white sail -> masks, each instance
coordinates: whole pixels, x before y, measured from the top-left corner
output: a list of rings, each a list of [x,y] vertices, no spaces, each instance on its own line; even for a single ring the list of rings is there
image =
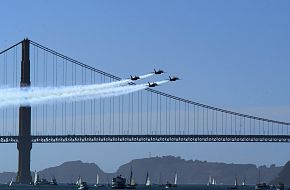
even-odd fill
[[[212,180],[212,184],[211,182],[212,185],[216,185],[216,182],[214,178]]]
[[[11,187],[13,183],[13,178],[12,178],[9,184],[9,187]]]
[[[79,176],[76,182],[76,185],[79,185],[80,178]]]
[[[38,181],[38,175],[36,171],[35,172],[34,179],[34,183],[32,184],[36,185]]]
[[[242,183],[242,186],[245,186],[246,185],[245,178]]]
[[[78,185],[82,184],[82,178],[80,176],[78,184],[80,184]]]
[[[132,186],[136,185],[134,179],[131,179],[130,185]]]
[[[238,186],[237,178],[235,178],[234,186]]]
[[[130,178],[129,184],[132,186],[136,185],[135,184],[135,182],[133,178],[132,166],[131,165]]]
[[[177,173],[176,171],[174,181],[174,185],[177,185]]]
[[[145,186],[150,186],[151,184],[148,172],[147,171],[146,179]]]
[[[150,178],[148,177],[145,184],[146,186],[150,186],[151,184]]]
[[[96,180],[96,184],[99,185],[99,175],[97,174]]]
[[[212,184],[212,180],[210,175],[209,178],[208,185],[211,185]]]

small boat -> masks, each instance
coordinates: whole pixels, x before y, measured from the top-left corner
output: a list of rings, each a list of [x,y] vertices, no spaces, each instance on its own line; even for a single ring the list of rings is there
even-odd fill
[[[85,190],[90,188],[88,187],[86,182],[82,182],[78,188],[80,190]]]
[[[282,183],[278,183],[277,187],[275,188],[278,190],[284,190],[284,184]]]
[[[80,176],[77,183],[78,185],[78,189],[80,190],[84,190],[89,189],[89,188],[86,182],[83,181],[81,177]]]
[[[135,189],[137,185],[134,180],[133,177],[132,167],[131,165],[130,174],[129,184],[127,184],[127,189]]]
[[[216,185],[216,183],[215,179],[210,176],[209,175],[209,180],[207,184],[208,186],[212,185]]]
[[[173,186],[168,180],[165,186],[166,189],[172,188]]]
[[[40,181],[41,182],[38,174],[36,170],[34,174],[34,178],[33,185],[35,186],[40,185]]]
[[[148,172],[147,170],[145,185],[147,187],[151,187],[151,184]]]
[[[216,185],[216,181],[213,177],[212,182],[211,186],[212,185]]]
[[[209,178],[207,185],[209,185],[207,186],[212,185],[212,179],[210,175]]]
[[[13,184],[13,180],[15,179],[12,178],[8,185],[8,187],[11,187]]]
[[[174,181],[174,183],[173,184],[168,181],[167,182],[165,186],[166,189],[171,188],[173,188],[177,186],[177,172],[175,172]]]
[[[234,189],[238,189],[238,186],[237,177],[235,177],[234,186],[229,187],[229,189],[236,190]]]
[[[268,184],[264,183],[258,183],[257,185],[256,183],[255,190],[269,190],[270,188],[270,186]]]
[[[50,182],[48,183],[51,185],[58,185],[58,184],[55,177],[53,176]]]
[[[75,184],[77,186],[79,186],[79,183],[81,179],[81,177],[79,176]]]
[[[245,177],[242,182],[242,186],[246,186],[246,182]]]
[[[120,175],[112,179],[112,182],[111,187],[114,189],[125,189],[126,187],[126,178],[124,178]]]
[[[96,180],[96,184],[93,186],[98,187],[103,187],[105,185],[99,184],[99,175],[97,173]]]

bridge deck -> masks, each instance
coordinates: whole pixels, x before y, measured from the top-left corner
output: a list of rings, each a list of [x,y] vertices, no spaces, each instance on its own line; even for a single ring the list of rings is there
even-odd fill
[[[279,142],[277,143],[286,142],[290,142],[290,135],[277,135],[279,136],[273,135],[52,135],[48,136],[32,136],[32,143],[70,143],[93,142]],[[18,143],[18,136],[0,136],[0,143]]]

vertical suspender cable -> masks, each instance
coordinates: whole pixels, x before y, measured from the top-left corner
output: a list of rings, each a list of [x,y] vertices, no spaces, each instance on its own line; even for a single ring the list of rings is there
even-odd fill
[[[176,110],[177,112],[177,107],[176,100],[174,101],[175,103],[175,114],[174,119],[175,117],[174,121],[175,133],[176,136],[177,134],[177,128],[176,130],[177,124],[177,120],[176,122],[177,118],[177,115]]]
[[[196,126],[195,128],[196,124],[196,107],[194,104],[193,108],[194,106],[193,113],[193,129],[194,127],[193,132],[195,135],[196,133]]]
[[[134,131],[134,112],[133,108],[134,102],[133,104],[134,100],[134,95],[135,94],[131,93],[131,115],[132,113],[131,118],[131,124],[132,128],[131,133],[132,135]]]
[[[171,99],[169,99],[169,117],[168,126],[168,130],[169,134],[168,132],[169,136],[171,133]]]
[[[118,100],[119,100],[118,103],[118,109],[119,107],[118,111],[119,115],[118,113],[119,116],[118,119],[119,119],[118,124],[119,130],[119,134],[121,134],[121,98],[119,95]]]
[[[67,136],[67,117],[68,119],[67,112],[67,108],[66,110],[67,106],[65,105],[67,105],[65,101],[64,104],[64,117],[65,115],[64,122],[64,129],[65,127],[64,131]],[[68,70],[67,65],[67,60],[65,60],[64,63],[65,66],[64,73],[65,71],[64,76],[64,85],[67,86],[67,68]]]
[[[138,91],[137,94],[137,127],[138,131],[137,129],[137,134],[140,135],[140,127],[139,129],[140,125],[140,104],[139,106],[140,102],[140,91]]]
[[[128,112],[127,110],[128,118],[128,124],[127,122],[128,126],[127,134],[129,134],[130,128],[130,119],[131,109],[130,111],[131,107],[131,94],[129,94],[128,97]]]
[[[143,91],[141,91],[140,96],[140,103],[141,101],[140,107],[141,105],[140,110],[141,116],[140,121],[141,119],[140,123],[141,131],[140,129],[142,135],[143,133]]]
[[[145,102],[147,102],[146,106],[147,104],[147,109],[146,113],[147,117],[147,123],[146,121],[147,127],[147,136],[149,133],[149,119],[148,121],[149,117],[149,92],[148,91],[146,92],[147,96],[147,101]]]
[[[217,111],[215,111],[216,115],[216,136],[218,133],[218,116]]]
[[[122,95],[122,102],[121,100],[122,104],[121,103],[122,106],[122,134],[124,134],[124,95]]]
[[[159,109],[159,103],[158,94],[156,94],[156,115],[155,113],[156,118],[155,133],[156,134],[157,134],[158,128],[158,123],[159,111],[158,107]]]
[[[205,134],[204,131],[204,108],[202,108],[202,120],[203,132],[203,136]]]
[[[152,130],[152,105],[153,107],[152,102],[153,100],[152,93],[150,93],[150,98],[151,96],[150,101],[150,110],[151,108],[150,113],[150,133],[154,132]]]
[[[159,95],[159,99],[160,105],[159,104],[160,108],[159,107],[160,115],[160,121],[159,119],[160,127],[160,136],[162,133],[162,128],[161,130],[162,126],[162,102],[161,95]]]
[[[102,134],[102,99],[100,96],[99,101],[100,99],[100,103],[99,107],[100,105],[99,110],[99,122],[100,130],[100,134]],[[100,80],[102,84],[102,76],[100,76]]]
[[[168,128],[167,123],[168,114],[167,111],[167,102],[168,100],[167,99],[169,98],[165,97],[165,111],[166,109],[165,114],[165,132],[166,136],[168,133],[167,126]]]
[[[181,102],[179,101],[178,100],[179,106],[179,118],[178,116],[179,120],[178,118],[179,130],[179,134],[181,134],[181,110],[180,106]]]

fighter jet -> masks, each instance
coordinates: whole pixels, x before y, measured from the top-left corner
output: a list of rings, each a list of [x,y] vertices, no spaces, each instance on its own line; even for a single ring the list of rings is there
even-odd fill
[[[170,77],[172,76],[169,76],[169,81],[175,81],[180,80],[178,77],[174,76]]]
[[[159,74],[166,73],[164,71],[159,69],[159,70],[156,71],[154,68],[154,74]]]
[[[150,87],[154,87],[158,86],[158,84],[154,82],[152,83],[148,82],[148,86]]]
[[[140,78],[140,77],[135,75],[133,78],[131,74],[130,76],[132,81],[137,80],[141,79]]]

